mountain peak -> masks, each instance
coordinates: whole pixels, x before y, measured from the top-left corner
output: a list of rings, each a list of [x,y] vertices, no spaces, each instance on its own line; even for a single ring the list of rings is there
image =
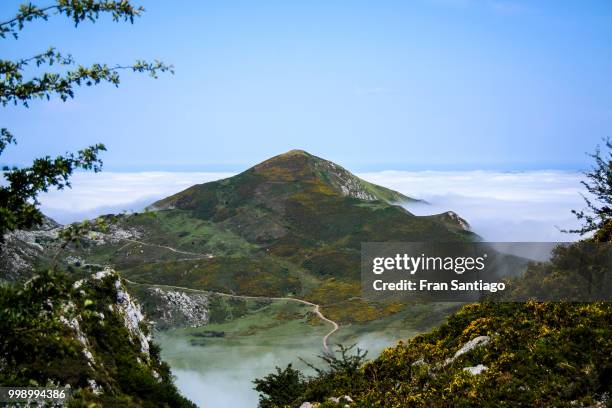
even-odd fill
[[[293,181],[288,178],[293,178],[297,180],[306,178],[311,175],[307,168],[311,166],[314,161],[323,160],[302,150],[295,149],[272,157],[254,166],[246,172],[255,171],[256,173],[263,174],[274,179],[280,179],[278,181]]]
[[[278,156],[314,156],[304,150],[300,149],[293,149],[286,152]]]
[[[151,210],[165,210],[159,218],[167,220],[167,226],[155,223],[155,228],[168,228],[176,231],[180,223],[187,222],[189,231],[182,232],[178,240],[195,246],[204,245],[224,254],[238,254],[249,261],[237,261],[234,255],[226,263],[230,273],[242,273],[247,270],[253,270],[252,279],[239,280],[243,291],[254,285],[269,293],[271,281],[267,281],[269,265],[262,263],[255,268],[251,254],[254,245],[265,250],[265,260],[268,255],[294,260],[299,268],[310,270],[321,268],[321,273],[354,278],[358,267],[358,255],[362,242],[397,241],[425,241],[438,240],[444,242],[472,239],[473,234],[458,226],[450,217],[416,216],[395,203],[413,200],[396,191],[367,182],[335,163],[299,150],[293,150],[273,157],[232,177],[194,186],[157,202],[151,206]],[[219,267],[214,273],[225,274],[225,268]],[[212,231],[223,231],[214,239]],[[289,278],[285,271],[281,282]],[[234,249],[226,252],[234,244]]]
[[[295,149],[270,158],[233,177],[227,179],[195,186],[155,203],[151,208],[164,209],[164,208],[205,207],[212,203],[211,198],[216,197],[214,201],[221,200],[231,206],[253,200],[277,201],[277,206],[289,197],[299,194],[310,199],[319,195],[342,197],[351,197],[367,201],[379,201],[390,203],[417,201],[398,192],[363,180],[337,164],[311,154],[303,150]]]
[[[318,190],[357,198],[368,201],[383,201],[391,203],[414,201],[398,192],[368,182],[358,177],[339,165],[335,163],[311,154],[303,150],[295,149],[273,157],[246,171],[251,171],[270,182],[275,183],[302,183],[317,187]]]

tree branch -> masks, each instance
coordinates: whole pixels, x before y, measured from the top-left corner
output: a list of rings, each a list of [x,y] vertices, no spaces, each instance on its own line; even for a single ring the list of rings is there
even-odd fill
[[[67,154],[53,159],[48,156],[34,160],[33,164],[29,168],[4,167],[3,170],[7,185],[0,186],[0,238],[5,232],[20,228],[28,228],[41,222],[42,216],[37,207],[39,203],[36,197],[42,192],[46,192],[52,187],[59,189],[70,187],[69,177],[78,168],[98,172],[102,169],[102,160],[98,157],[99,153],[107,149],[101,143],[82,150],[75,154]]]
[[[131,4],[129,0],[56,0],[56,4],[47,6],[41,8],[31,3],[21,5],[17,14],[14,18],[8,20],[0,23],[0,38],[4,38],[8,35],[12,35],[16,40],[18,37],[18,32],[24,28],[26,22],[30,22],[37,19],[47,20],[52,12],[56,14],[62,14],[70,18],[76,26],[81,22],[85,20],[94,21],[98,19],[101,13],[110,13],[114,21],[124,20],[133,23],[135,17],[139,17],[144,10],[144,7],[136,7]]]
[[[54,94],[64,101],[74,97],[74,87],[96,85],[102,82],[107,82],[118,86],[120,82],[119,71],[128,70],[141,73],[148,72],[150,76],[157,78],[159,72],[167,72],[174,73],[174,67],[157,60],[153,62],[138,60],[135,64],[127,66],[118,65],[111,67],[105,64],[94,64],[89,67],[79,66],[74,70],[62,74],[54,73],[44,73],[42,76],[25,81],[18,69],[5,74],[4,80],[0,80],[0,104],[5,106],[12,102],[16,105],[20,103],[27,107],[30,100],[35,99],[50,99]],[[0,72],[7,65],[0,64]],[[52,54],[51,58],[56,58],[60,54]],[[68,61],[61,58],[60,63]],[[49,59],[42,59],[43,63]]]

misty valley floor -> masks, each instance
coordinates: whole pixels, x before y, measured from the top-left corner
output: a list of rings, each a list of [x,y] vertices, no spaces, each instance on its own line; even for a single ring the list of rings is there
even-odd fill
[[[170,364],[179,390],[198,405],[203,407],[228,406],[239,408],[257,406],[258,396],[252,388],[252,381],[273,371],[275,366],[284,367],[290,363],[306,372],[312,372],[299,358],[318,365],[318,355],[322,354],[322,338],[329,330],[329,326],[312,315],[312,308],[286,301],[275,301],[258,311],[224,323],[211,324],[195,328],[186,328],[160,331],[155,334],[155,340],[161,346],[163,359]],[[438,324],[457,305],[442,304],[415,305],[394,316],[365,324],[342,326],[330,339],[330,346],[338,344],[354,344],[369,351],[368,357],[374,358],[385,348]]]

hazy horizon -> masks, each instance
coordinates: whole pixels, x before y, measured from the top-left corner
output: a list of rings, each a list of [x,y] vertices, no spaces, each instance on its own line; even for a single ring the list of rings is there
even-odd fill
[[[559,230],[577,227],[576,220],[570,210],[584,208],[580,181],[585,177],[579,172],[557,170],[512,172],[475,171],[417,171],[391,171],[355,173],[364,179],[396,190],[408,196],[428,201],[429,205],[407,205],[407,209],[417,215],[425,215],[449,211],[455,211],[470,223],[473,230],[487,240],[504,242],[521,241],[566,241],[578,238]],[[139,211],[155,201],[183,190],[193,185],[228,177],[238,173],[200,172],[146,172],[130,173],[104,172],[96,174],[79,172],[72,179],[73,188],[61,191],[53,191],[41,196],[42,211],[63,224],[95,217],[102,214]]]

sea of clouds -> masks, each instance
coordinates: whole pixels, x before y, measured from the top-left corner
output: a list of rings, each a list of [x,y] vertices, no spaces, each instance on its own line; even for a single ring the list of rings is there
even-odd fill
[[[399,191],[408,196],[426,200],[428,204],[407,205],[408,209],[415,214],[424,215],[453,210],[468,221],[473,230],[489,241],[507,242],[526,241],[566,241],[578,238],[560,231],[577,227],[577,222],[570,210],[584,208],[580,182],[584,177],[580,172],[557,171],[500,172],[484,171],[383,171],[357,174],[364,179]],[[192,185],[229,177],[233,173],[189,172],[154,172],[122,173],[105,172],[97,174],[83,173],[75,174],[72,180],[72,189],[49,192],[41,197],[42,211],[63,224],[110,213],[140,211],[156,200],[180,191]]]
[[[571,209],[583,209],[585,205],[581,194],[583,187],[579,182],[585,178],[580,172],[557,171],[502,172],[480,171],[465,171],[443,172],[434,171],[412,172],[389,171],[359,175],[367,180],[399,191],[409,196],[426,200],[429,205],[407,205],[408,210],[418,215],[432,214],[447,211],[454,211],[469,222],[473,230],[486,240],[498,242],[538,241],[549,242],[575,240],[578,236],[561,232],[564,230],[576,228],[578,224],[575,216],[571,213]]]

